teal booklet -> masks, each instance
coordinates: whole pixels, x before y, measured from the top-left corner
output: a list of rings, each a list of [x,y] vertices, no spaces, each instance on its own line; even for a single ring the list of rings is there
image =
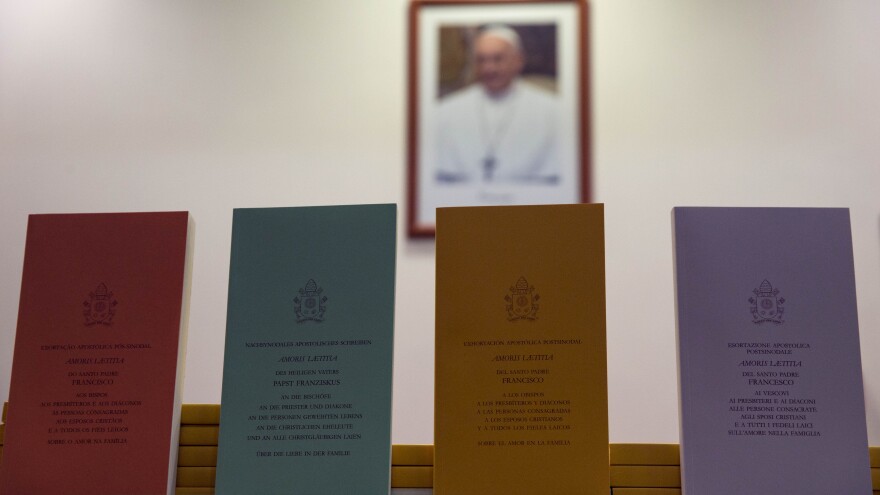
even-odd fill
[[[243,209],[234,210],[216,490],[216,494],[389,494],[396,223],[396,205],[376,205]]]

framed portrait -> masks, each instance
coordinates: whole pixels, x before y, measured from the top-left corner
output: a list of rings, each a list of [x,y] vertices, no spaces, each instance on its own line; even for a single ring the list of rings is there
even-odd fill
[[[588,202],[590,185],[587,14],[586,0],[412,0],[409,21],[408,233],[412,237],[434,236],[436,207],[575,203]]]

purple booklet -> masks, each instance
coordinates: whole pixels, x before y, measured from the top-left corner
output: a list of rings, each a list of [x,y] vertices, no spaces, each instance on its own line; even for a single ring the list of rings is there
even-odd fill
[[[848,209],[802,208],[688,208],[673,208],[680,407],[682,488],[686,495],[778,495],[782,493],[871,495],[871,486],[860,354],[852,244]]]

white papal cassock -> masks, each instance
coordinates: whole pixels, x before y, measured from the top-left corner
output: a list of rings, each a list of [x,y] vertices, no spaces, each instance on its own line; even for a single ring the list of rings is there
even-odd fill
[[[438,152],[435,178],[441,182],[462,182],[477,181],[496,182],[509,181],[555,183],[559,178],[557,127],[560,114],[559,103],[552,94],[517,80],[506,93],[500,96],[490,96],[480,84],[474,84],[445,98],[438,107]]]

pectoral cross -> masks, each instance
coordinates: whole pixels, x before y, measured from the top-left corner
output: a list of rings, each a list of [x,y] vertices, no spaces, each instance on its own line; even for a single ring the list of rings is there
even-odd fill
[[[484,181],[491,181],[493,172],[496,165],[496,161],[495,157],[491,155],[487,155],[483,160]]]

